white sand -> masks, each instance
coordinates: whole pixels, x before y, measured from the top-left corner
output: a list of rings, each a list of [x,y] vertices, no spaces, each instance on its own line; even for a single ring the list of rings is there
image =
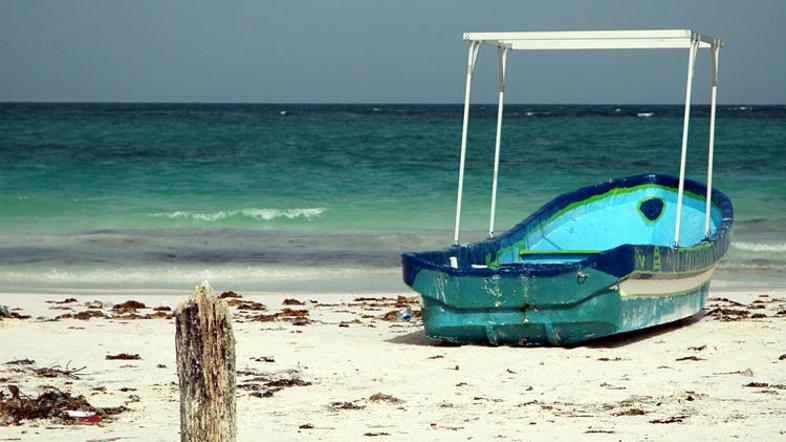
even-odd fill
[[[420,322],[389,322],[360,317],[387,313],[392,307],[369,310],[357,305],[347,306],[357,295],[293,296],[301,300],[318,299],[319,305],[305,303],[314,322],[302,327],[283,322],[236,322],[237,369],[271,377],[300,378],[313,385],[287,388],[268,398],[251,397],[249,391],[238,389],[239,440],[358,440],[368,433],[388,433],[371,439],[406,440],[588,440],[712,440],[717,439],[772,440],[786,436],[786,362],[786,317],[786,292],[757,289],[755,293],[713,291],[711,297],[724,297],[747,304],[757,299],[766,301],[765,318],[726,322],[710,317],[575,348],[523,348],[472,346],[443,346],[424,337]],[[0,321],[0,378],[7,378],[0,385],[15,384],[26,394],[36,396],[41,386],[52,385],[76,395],[83,394],[95,406],[129,405],[130,411],[100,425],[63,425],[49,421],[27,422],[20,426],[0,428],[0,440],[179,440],[179,416],[173,320],[159,319],[121,321],[108,319],[37,321],[36,316],[51,318],[68,311],[52,310],[45,300],[62,300],[62,295],[0,294],[0,304],[20,308],[33,319]],[[4,361],[32,358],[38,367],[56,364],[87,368],[78,373],[79,379],[43,378],[16,371]],[[116,303],[135,298],[150,307],[165,305],[174,307],[190,293],[178,295],[79,295],[74,311],[85,311],[82,303],[95,299]],[[244,295],[244,299],[265,303],[270,314],[282,308],[283,295]],[[105,360],[106,354],[139,353],[140,361]],[[390,394],[403,403],[369,401],[374,393]],[[362,409],[331,409],[333,402],[352,402]],[[337,323],[355,319],[363,323],[340,328]],[[745,387],[750,381],[771,384],[765,388]],[[253,376],[238,375],[238,384],[248,383]],[[272,356],[276,362],[252,361],[261,356]],[[676,360],[691,355],[702,360]],[[303,424],[313,425],[313,429],[298,429]],[[104,386],[106,393],[92,390]],[[123,386],[137,390],[122,392]]]

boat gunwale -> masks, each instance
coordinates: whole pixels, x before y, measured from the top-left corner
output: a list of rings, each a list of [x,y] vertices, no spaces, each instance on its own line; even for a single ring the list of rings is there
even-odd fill
[[[728,236],[733,223],[733,207],[729,198],[716,188],[712,189],[711,199],[712,205],[721,211],[721,220],[713,234],[697,243],[682,247],[664,246],[653,244],[622,244],[589,256],[585,259],[568,263],[523,263],[512,266],[477,268],[470,265],[454,267],[427,259],[423,255],[439,254],[456,257],[458,250],[474,247],[482,248],[485,244],[489,249],[501,249],[514,243],[503,244],[512,237],[542,222],[547,221],[570,205],[608,192],[616,188],[628,188],[644,185],[659,185],[676,190],[679,182],[677,177],[664,174],[648,173],[612,179],[601,183],[587,186],[560,195],[546,203],[523,220],[495,238],[430,251],[402,253],[402,261],[405,267],[404,277],[406,284],[411,285],[417,272],[423,269],[438,271],[453,276],[471,276],[484,277],[510,275],[541,276],[551,276],[588,267],[619,267],[612,262],[618,261],[621,256],[630,255],[630,266],[623,266],[611,272],[620,278],[633,273],[633,256],[638,249],[654,249],[663,250],[663,254],[670,253],[682,254],[701,251],[708,247],[721,246],[721,254],[716,254],[715,263],[723,255],[728,247]],[[686,178],[684,182],[686,192],[701,196],[706,195],[706,185]],[[418,269],[412,269],[407,260],[417,265]]]

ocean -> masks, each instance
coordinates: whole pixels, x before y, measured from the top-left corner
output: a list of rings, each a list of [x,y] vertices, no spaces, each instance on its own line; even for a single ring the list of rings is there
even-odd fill
[[[187,291],[205,278],[219,288],[238,290],[326,292],[407,290],[400,279],[400,252],[448,246],[452,241],[462,105],[336,104],[4,104],[0,110],[0,291],[171,289]],[[611,178],[648,172],[678,175],[683,106],[508,105],[505,109],[498,195],[497,232],[506,230],[561,193]],[[786,287],[786,106],[736,106],[718,108],[714,184],[731,198],[735,211],[732,245],[713,279],[714,287]],[[488,220],[497,105],[474,105],[470,124],[461,241],[483,240]],[[708,106],[693,106],[687,177],[706,181]]]

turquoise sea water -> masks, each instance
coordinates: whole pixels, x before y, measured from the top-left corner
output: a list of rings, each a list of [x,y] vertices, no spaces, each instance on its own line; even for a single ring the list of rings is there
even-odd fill
[[[189,287],[205,277],[223,287],[263,290],[385,290],[402,288],[398,268],[400,252],[449,245],[452,237],[461,119],[461,105],[292,105],[98,104],[0,104],[0,280],[5,290],[106,287],[128,288]],[[497,231],[505,230],[557,195],[604,179],[646,172],[678,174],[682,121],[682,106],[554,106],[506,105],[500,170]],[[715,279],[786,286],[786,106],[723,106],[718,111],[714,184],[733,200],[736,216],[732,247]],[[496,106],[473,106],[467,164],[462,241],[484,239],[490,198]],[[708,108],[694,106],[688,160],[688,177],[705,181]]]

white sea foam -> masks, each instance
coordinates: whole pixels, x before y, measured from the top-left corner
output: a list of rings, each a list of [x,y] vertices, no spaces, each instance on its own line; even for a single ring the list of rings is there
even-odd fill
[[[366,290],[370,287],[391,291],[400,289],[400,269],[396,267],[384,268],[362,267],[252,266],[165,266],[154,267],[93,268],[79,267],[70,267],[45,269],[37,268],[6,270],[0,269],[0,278],[4,283],[4,289],[21,290],[63,288],[76,291],[89,288],[164,289],[191,287],[199,281],[208,280],[215,286],[239,290],[306,291],[310,293],[327,292],[345,292],[351,290]]]
[[[744,242],[734,242],[730,245],[735,249],[744,251],[755,252],[782,253],[786,252],[786,242],[774,243],[766,243]]]
[[[244,208],[233,210],[222,210],[217,212],[207,213],[184,211],[164,212],[148,214],[154,217],[164,217],[172,219],[177,219],[181,218],[209,222],[214,222],[237,216],[246,217],[261,221],[270,221],[278,218],[295,219],[302,218],[309,221],[323,214],[328,209],[324,208],[298,208],[284,209],[262,208]]]
[[[637,117],[648,118],[646,117],[651,117],[655,114],[652,112],[639,112],[638,114],[637,112]]]
[[[754,262],[731,262],[721,261],[716,268],[731,271],[749,271],[771,273],[780,277],[786,269],[786,265],[780,263],[767,261],[767,262],[758,263]]]

